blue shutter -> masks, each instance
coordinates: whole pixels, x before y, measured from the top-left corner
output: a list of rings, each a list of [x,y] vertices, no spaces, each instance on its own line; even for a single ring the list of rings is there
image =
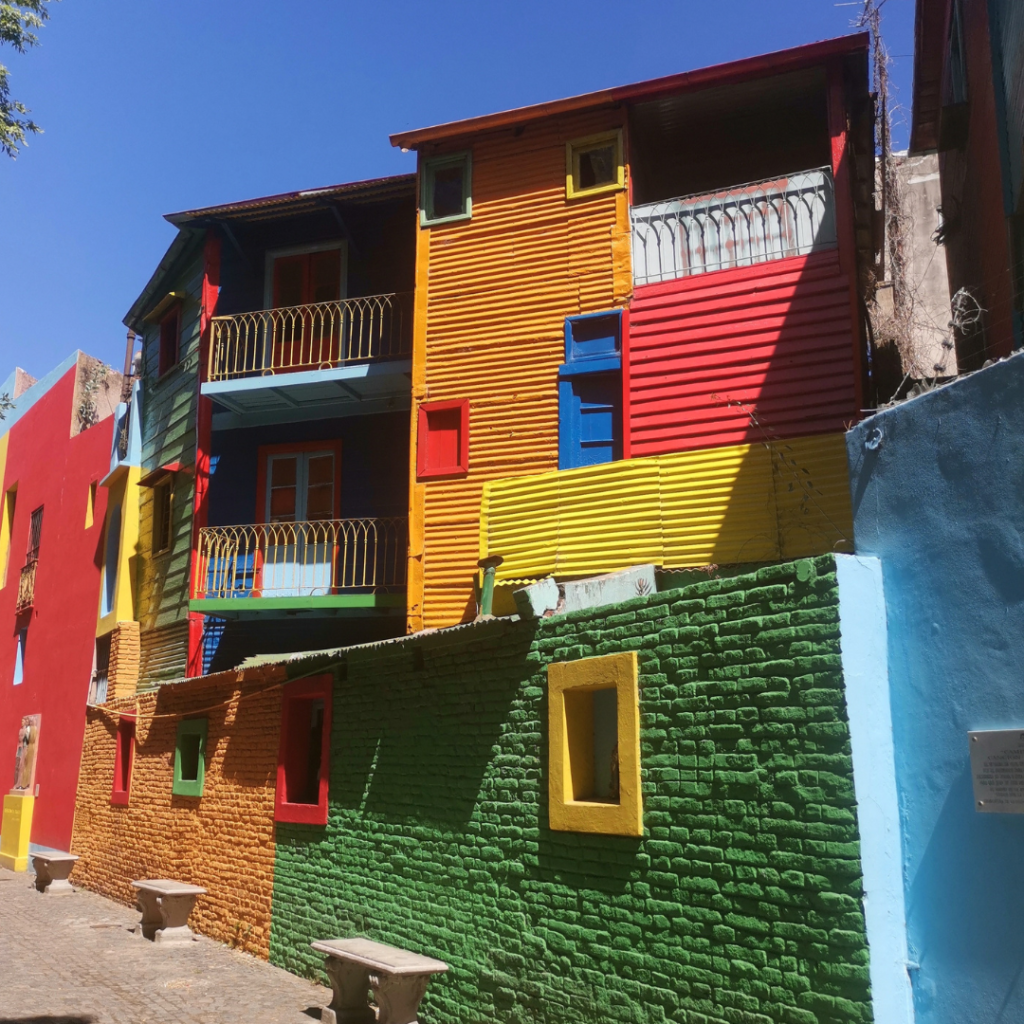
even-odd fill
[[[606,463],[621,458],[621,377],[619,373],[589,373],[566,379],[559,382],[560,435],[559,468],[566,469]]]

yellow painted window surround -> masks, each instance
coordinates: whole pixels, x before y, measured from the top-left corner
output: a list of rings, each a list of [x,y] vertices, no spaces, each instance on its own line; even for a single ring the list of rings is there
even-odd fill
[[[97,493],[97,481],[90,482],[87,497],[87,501],[85,521],[85,529],[92,528],[94,522],[95,502]]]
[[[566,143],[566,198],[589,196],[623,189],[625,185],[625,169],[623,155],[623,141],[621,128],[611,131],[572,140]]]
[[[639,733],[638,664],[636,651],[548,665],[549,766],[549,819],[552,830],[633,836],[643,835]]]

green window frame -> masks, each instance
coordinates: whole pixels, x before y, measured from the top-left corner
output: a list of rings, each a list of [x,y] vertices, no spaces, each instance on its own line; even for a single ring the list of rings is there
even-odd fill
[[[425,158],[422,163],[421,184],[420,219],[421,226],[429,226],[471,219],[472,213],[472,158],[470,150],[441,156]],[[462,183],[461,210],[456,213],[438,213],[435,209],[435,198],[439,175],[458,167],[462,167]]]
[[[172,793],[176,795],[199,797],[203,796],[208,719],[184,719],[178,725],[175,749]]]

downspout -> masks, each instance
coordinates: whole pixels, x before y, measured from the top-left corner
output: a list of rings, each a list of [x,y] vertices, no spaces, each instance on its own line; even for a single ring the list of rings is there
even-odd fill
[[[496,568],[503,563],[503,556],[492,555],[478,560],[478,566],[485,571],[479,612],[477,619],[492,617],[493,596]]]

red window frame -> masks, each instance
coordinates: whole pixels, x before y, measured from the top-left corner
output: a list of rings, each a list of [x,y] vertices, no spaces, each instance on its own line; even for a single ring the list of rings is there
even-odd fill
[[[328,805],[333,676],[327,674],[287,684],[284,688],[282,698],[280,736],[277,769],[274,818],[277,822],[302,824],[325,825],[327,821]],[[300,803],[287,801],[287,783],[289,772],[294,771],[301,761],[304,750],[296,747],[305,733],[303,710],[307,713],[311,702],[318,699],[324,701],[318,793],[317,803]]]
[[[134,761],[136,738],[135,734],[136,720],[135,716],[121,716],[118,721],[115,737],[115,757],[110,804],[120,806],[127,806],[129,803]],[[128,745],[128,763],[126,777],[124,771],[123,754],[124,738],[127,734],[130,738]],[[128,780],[124,789],[119,788],[118,784],[123,776]]]
[[[417,477],[421,479],[467,475],[469,470],[469,400],[455,400],[423,403],[418,408],[417,455]],[[449,466],[430,466],[429,452],[430,420],[432,414],[459,411],[459,432],[457,464]]]
[[[160,320],[159,359],[158,376],[162,376],[179,364],[180,358],[181,304],[177,301]]]

